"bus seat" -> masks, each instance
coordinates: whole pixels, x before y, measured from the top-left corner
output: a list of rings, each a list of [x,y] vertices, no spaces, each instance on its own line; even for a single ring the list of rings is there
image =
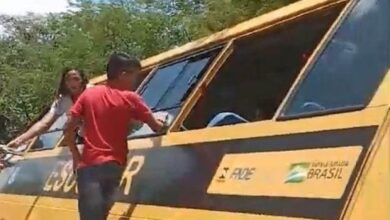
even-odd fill
[[[221,112],[223,113],[219,113],[208,123],[207,127],[212,127],[228,125],[236,124],[240,123],[244,123],[248,122],[247,120],[236,114],[231,112]]]

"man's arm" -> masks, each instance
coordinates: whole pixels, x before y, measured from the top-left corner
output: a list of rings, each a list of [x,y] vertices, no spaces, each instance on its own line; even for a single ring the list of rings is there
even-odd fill
[[[75,142],[76,132],[77,127],[80,123],[82,121],[78,118],[77,118],[70,115],[69,114],[68,119],[65,125],[64,134],[64,140],[66,144],[69,148],[72,154],[73,160],[75,165],[77,165],[78,161],[81,159],[81,155],[77,147]]]
[[[69,148],[72,154],[73,160],[73,169],[76,170],[77,168],[78,163],[81,159],[81,155],[76,145],[75,139],[76,135],[76,130],[78,126],[81,122],[84,112],[84,97],[85,91],[78,99],[74,105],[71,108],[68,114],[68,119],[65,125],[64,132],[64,140],[66,144]]]
[[[164,121],[158,119],[154,117],[152,113],[150,112],[151,113],[146,116],[145,124],[146,123],[154,132],[158,133],[159,132],[164,132],[166,130],[167,126]]]
[[[155,132],[161,132],[165,131],[166,127],[166,126],[165,122],[154,117],[154,116],[151,110],[146,104],[142,98],[142,97],[136,94],[132,93],[129,97],[129,101],[131,104],[131,109],[133,118],[139,121],[141,121],[145,123]]]

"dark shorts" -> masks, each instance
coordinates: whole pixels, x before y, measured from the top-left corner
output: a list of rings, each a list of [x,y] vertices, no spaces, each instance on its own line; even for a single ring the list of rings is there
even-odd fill
[[[78,204],[80,217],[80,220],[106,220],[110,210],[115,202],[118,189],[124,169],[123,167],[114,162],[109,162],[104,164],[77,169]]]

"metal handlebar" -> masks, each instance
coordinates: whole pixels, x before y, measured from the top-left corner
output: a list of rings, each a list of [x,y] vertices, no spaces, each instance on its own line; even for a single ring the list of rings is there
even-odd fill
[[[15,150],[13,149],[8,148],[6,145],[0,145],[0,153],[7,154],[9,154],[17,156],[23,156],[23,153]]]
[[[13,160],[15,156],[23,157],[23,153],[18,151],[16,151],[13,149],[11,149],[4,145],[0,145],[0,173],[2,169],[13,166],[18,160]]]

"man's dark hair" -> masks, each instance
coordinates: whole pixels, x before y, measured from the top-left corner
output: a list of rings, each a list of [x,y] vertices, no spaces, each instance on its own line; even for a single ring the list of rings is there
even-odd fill
[[[122,52],[114,52],[110,57],[107,66],[107,78],[110,80],[117,78],[121,72],[126,71],[132,69],[141,69],[141,64],[139,60],[135,57],[134,57]]]

